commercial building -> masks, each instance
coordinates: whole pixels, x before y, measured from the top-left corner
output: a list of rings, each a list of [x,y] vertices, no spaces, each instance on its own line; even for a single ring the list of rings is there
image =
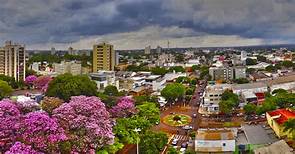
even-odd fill
[[[204,92],[203,97],[203,101],[200,105],[200,107],[199,112],[203,114],[215,114],[219,113],[219,102],[221,101],[221,97],[224,91],[228,89],[231,89],[231,85],[229,84],[222,84],[218,85],[211,85],[207,86]]]
[[[210,67],[209,69],[209,73],[212,77],[213,80],[219,80],[226,81],[236,79],[242,78],[246,78],[246,68],[244,67],[226,67],[223,66],[219,67]]]
[[[99,91],[103,91],[107,86],[112,85],[117,87],[118,90],[119,88],[119,79],[118,81],[115,75],[115,72],[113,71],[100,71],[98,72],[89,74],[89,75],[92,81],[93,80],[97,85],[97,87]]]
[[[266,113],[266,115],[267,121],[269,125],[274,131],[276,135],[280,138],[285,138],[283,137],[292,138],[294,134],[291,132],[287,132],[283,131],[284,127],[283,125],[288,119],[295,118],[295,111],[294,111],[290,109],[276,109],[278,110],[271,111]]]
[[[55,63],[53,64],[54,70],[57,74],[71,73],[73,75],[78,75],[82,74],[82,68],[81,63],[73,62],[75,61],[67,62],[64,61],[60,63]]]
[[[113,45],[105,43],[101,43],[93,46],[93,72],[97,72],[100,70],[109,71],[113,71],[116,64],[116,55],[114,50]]]
[[[24,80],[25,78],[25,68],[26,64],[25,59],[25,47],[22,45],[17,44],[13,44],[12,41],[6,41],[4,47],[0,47],[0,74],[3,74],[7,76],[14,77],[16,81]]]
[[[150,54],[151,52],[151,46],[146,46],[148,47],[145,47],[144,53],[146,54]]]
[[[226,129],[220,130],[211,130],[199,129],[196,136],[195,145],[195,151],[199,153],[233,153],[235,150],[235,143],[236,143],[235,139],[237,135],[237,130],[224,130]]]

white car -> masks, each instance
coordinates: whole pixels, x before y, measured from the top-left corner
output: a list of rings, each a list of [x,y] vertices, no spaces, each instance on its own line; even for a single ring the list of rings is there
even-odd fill
[[[186,148],[181,148],[180,151],[181,154],[184,154],[186,150]]]
[[[170,143],[174,146],[176,146],[178,141],[178,139],[173,139],[172,143]]]

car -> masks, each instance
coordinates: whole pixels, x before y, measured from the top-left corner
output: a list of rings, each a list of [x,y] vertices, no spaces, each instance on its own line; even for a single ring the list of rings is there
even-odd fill
[[[186,143],[182,143],[181,146],[181,148],[187,148],[188,147],[188,143],[184,142]]]
[[[176,112],[171,112],[169,113],[174,115],[175,113]]]
[[[178,139],[173,139],[174,140],[170,143],[174,146],[177,146]]]
[[[187,125],[183,127],[182,128],[182,129],[187,130],[193,129],[193,127],[188,125]]]
[[[185,154],[186,148],[181,148],[180,151],[181,154]]]
[[[194,113],[193,116],[193,118],[196,118],[197,116],[198,115]]]

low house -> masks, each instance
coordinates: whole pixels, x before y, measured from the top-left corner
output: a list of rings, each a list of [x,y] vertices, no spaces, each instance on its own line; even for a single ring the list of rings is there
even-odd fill
[[[226,129],[218,130],[205,130],[199,129],[196,136],[195,145],[195,151],[199,153],[233,153],[235,150],[235,138],[237,134],[237,132],[232,130],[224,130]]]
[[[266,113],[266,115],[267,121],[269,125],[274,131],[279,138],[287,137],[290,138],[292,137],[292,133],[288,132],[284,132],[283,129],[284,129],[283,125],[288,119],[295,118],[295,111],[294,111],[290,109],[276,109],[278,110],[271,111]]]

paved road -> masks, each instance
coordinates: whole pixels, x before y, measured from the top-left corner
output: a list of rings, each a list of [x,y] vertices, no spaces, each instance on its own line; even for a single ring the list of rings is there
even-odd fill
[[[183,130],[182,127],[177,127],[171,126],[164,124],[162,120],[165,116],[170,114],[173,113],[185,114],[191,116],[193,116],[193,114],[197,114],[197,118],[192,118],[192,122],[188,125],[193,126],[193,130],[196,131],[199,127],[199,125],[201,121],[201,116],[198,112],[199,107],[200,103],[200,96],[199,92],[203,93],[207,84],[206,80],[202,85],[198,85],[191,100],[188,102],[184,103],[182,102],[176,103],[170,107],[168,105],[165,110],[161,111],[160,118],[160,124],[153,127],[152,130],[158,131],[162,131],[170,134],[174,138],[180,139],[179,140],[177,146],[180,147],[182,143],[188,142],[189,141],[189,137],[186,130]],[[136,145],[128,145],[119,153],[122,154],[135,154],[136,152]],[[168,143],[171,144],[172,140]],[[162,152],[165,153],[166,151]]]

